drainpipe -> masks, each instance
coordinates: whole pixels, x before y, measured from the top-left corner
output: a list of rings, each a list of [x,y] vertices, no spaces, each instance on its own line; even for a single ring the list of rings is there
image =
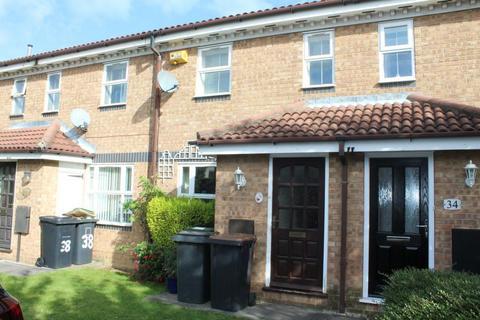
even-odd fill
[[[339,141],[339,154],[342,168],[341,169],[341,237],[340,260],[339,299],[338,309],[339,313],[345,313],[346,303],[346,278],[347,256],[347,227],[348,217],[347,213],[348,205],[347,207],[348,193],[348,165],[347,160],[345,154],[345,145],[344,141]]]
[[[162,67],[162,57],[160,52],[155,49],[154,44],[154,38],[152,35],[150,43],[150,48],[154,54],[155,64],[153,79],[154,103],[154,107],[151,113],[149,141],[148,165],[147,172],[148,178],[152,183],[156,183],[155,178],[158,171],[158,150],[159,130],[159,126],[161,102],[161,90],[157,81],[157,74],[161,71]]]

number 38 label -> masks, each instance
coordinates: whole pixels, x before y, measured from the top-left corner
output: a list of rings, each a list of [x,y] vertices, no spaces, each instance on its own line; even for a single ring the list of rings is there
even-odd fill
[[[94,238],[93,234],[84,234],[82,237],[82,247],[83,249],[87,249],[87,248],[91,250],[93,249]]]
[[[460,210],[462,205],[461,200],[457,199],[444,199],[443,204],[444,209],[447,210]]]
[[[71,240],[62,240],[60,244],[60,252],[62,253],[66,253],[70,252],[71,248]]]

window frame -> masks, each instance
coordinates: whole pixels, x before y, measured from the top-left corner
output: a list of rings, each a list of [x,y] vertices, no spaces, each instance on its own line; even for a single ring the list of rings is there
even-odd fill
[[[119,60],[117,61],[109,62],[104,64],[103,77],[102,77],[101,100],[101,107],[119,106],[123,106],[127,104],[128,98],[128,86],[129,60]],[[125,101],[120,103],[106,103],[105,98],[106,87],[111,85],[120,84],[124,83],[126,84],[126,90]],[[119,80],[107,81],[107,67],[117,64],[126,64],[125,79]]]
[[[415,48],[413,26],[413,20],[409,19],[410,20],[401,20],[397,21],[380,23],[378,24],[379,46],[379,75],[380,83],[402,82],[409,81],[416,81],[415,64]],[[411,64],[412,70],[412,75],[410,76],[385,77],[385,71],[384,58],[385,54],[392,53],[406,52],[410,51],[412,55],[412,60]],[[385,28],[398,27],[400,26],[407,26],[407,36],[408,42],[406,45],[386,46],[385,43]]]
[[[225,44],[198,48],[198,56],[196,76],[196,82],[195,97],[205,97],[224,96],[231,95],[232,87],[232,45],[231,43]],[[229,91],[207,94],[205,94],[205,89],[201,79],[202,74],[210,72],[220,72],[222,71],[229,71]],[[203,68],[203,52],[214,49],[221,49],[223,48],[228,48],[228,65],[219,67]]]
[[[215,193],[211,194],[195,193],[195,182],[196,168],[201,167],[213,167],[217,168],[216,162],[212,161],[203,161],[201,162],[187,162],[179,163],[177,167],[178,171],[177,180],[177,196],[182,197],[186,197],[202,199],[215,199]],[[183,168],[189,167],[189,193],[182,193],[181,190],[183,179]]]
[[[26,99],[25,100],[26,95],[27,83],[27,79],[26,77],[23,77],[19,78],[15,78],[13,84],[11,94],[12,103],[10,116],[20,116],[24,115],[25,111]],[[23,108],[22,113],[16,113],[14,112],[15,108],[15,99],[20,97],[24,97],[23,104]],[[19,93],[14,92],[14,91],[16,87],[16,83],[19,81],[24,81],[24,85],[23,92]]]
[[[52,113],[59,112],[60,108],[61,98],[61,90],[62,72],[60,71],[55,71],[57,72],[48,73],[47,76],[47,80],[45,94],[44,108],[44,112],[42,113]],[[53,93],[58,93],[59,95],[59,99],[58,106],[56,110],[48,110],[48,100],[49,94],[55,94]],[[59,84],[58,89],[50,89],[50,77],[55,75],[59,75]]]
[[[122,206],[125,202],[125,196],[130,196],[133,200],[134,192],[134,180],[135,166],[132,164],[119,164],[115,163],[113,164],[93,164],[87,167],[87,175],[86,202],[89,203],[89,199],[90,195],[94,196],[99,193],[106,193],[109,195],[121,195]],[[100,168],[120,168],[120,191],[99,191],[97,187],[98,183],[99,171]],[[100,220],[96,223],[100,225],[123,226],[132,226],[132,222],[119,222],[104,220]],[[131,190],[127,191],[125,187],[127,167],[131,169]],[[91,185],[90,175],[90,171],[93,167],[94,171],[94,178],[93,176],[94,186]],[[95,213],[96,202],[94,197],[93,198],[92,205],[89,209],[93,210]],[[122,212],[124,209],[122,208]]]
[[[322,31],[309,32],[304,34],[303,39],[303,48],[304,52],[303,57],[303,79],[302,86],[304,89],[317,88],[326,88],[335,87],[335,34],[334,30],[320,30]],[[309,63],[317,61],[323,61],[326,60],[332,60],[332,84],[322,84],[312,85],[309,72]],[[330,38],[330,53],[326,55],[321,55],[309,56],[309,38],[313,36],[321,35],[328,34]]]

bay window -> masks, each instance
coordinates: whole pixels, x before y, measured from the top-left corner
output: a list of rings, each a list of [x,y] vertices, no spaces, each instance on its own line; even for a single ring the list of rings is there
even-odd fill
[[[207,199],[213,199],[215,196],[216,174],[216,163],[193,163],[189,164],[179,164],[179,171],[177,195],[184,196]]]
[[[197,80],[196,96],[202,96],[225,95],[230,94],[231,88],[231,52],[232,50],[231,45],[224,46],[212,47],[199,49],[199,56]]]
[[[125,202],[132,199],[133,195],[133,166],[123,165],[96,165],[90,167],[89,191],[88,196],[90,209],[94,211],[100,224],[123,225],[131,225],[131,213],[123,208]]]
[[[104,70],[103,91],[103,95],[102,106],[121,105],[126,104],[128,82],[127,78],[128,70],[128,61],[124,61],[107,64],[105,65]]]
[[[329,87],[334,85],[334,35],[333,31],[324,31],[318,33],[306,34],[304,37],[304,77],[303,86],[304,88],[317,87]]]
[[[410,19],[406,21],[398,21],[379,24],[380,46],[380,82],[387,82],[410,81],[415,80],[414,48],[413,23]]]

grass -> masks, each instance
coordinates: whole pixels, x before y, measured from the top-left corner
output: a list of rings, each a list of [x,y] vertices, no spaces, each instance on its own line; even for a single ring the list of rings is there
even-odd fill
[[[235,318],[222,314],[187,309],[177,306],[144,300],[146,296],[157,294],[165,290],[162,285],[154,284],[143,284],[132,280],[126,275],[102,269],[83,268],[81,269],[70,269],[39,274],[27,277],[17,277],[0,274],[0,283],[7,291],[20,300],[24,314],[25,320],[73,320],[80,319],[85,320],[108,319],[169,319],[173,320],[182,319],[189,320],[193,319],[226,320]]]

